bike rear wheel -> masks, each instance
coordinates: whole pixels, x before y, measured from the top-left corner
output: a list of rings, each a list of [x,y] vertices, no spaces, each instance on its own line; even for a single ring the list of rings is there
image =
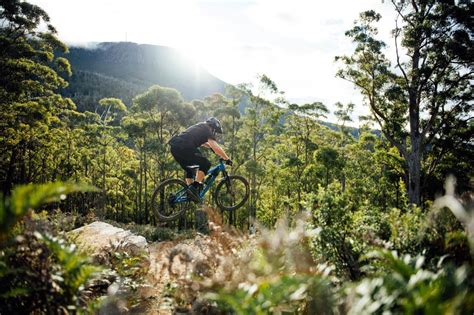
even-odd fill
[[[247,200],[249,196],[249,186],[248,182],[244,177],[237,175],[231,175],[219,182],[216,188],[215,195],[214,195],[216,203],[221,210],[229,210],[227,211],[235,210],[239,208],[244,205]]]
[[[177,179],[169,179],[162,182],[155,190],[152,196],[151,205],[154,213],[158,220],[159,221],[165,222],[174,220],[182,216],[192,203],[193,202],[186,197],[187,186],[184,181]]]

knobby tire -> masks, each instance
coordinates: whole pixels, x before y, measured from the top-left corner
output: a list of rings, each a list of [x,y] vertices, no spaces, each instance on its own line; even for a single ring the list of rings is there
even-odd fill
[[[191,201],[187,202],[183,202],[174,204],[170,203],[168,198],[174,193],[178,192],[182,187],[185,191],[188,188],[185,182],[179,179],[168,179],[160,183],[160,184],[155,190],[153,194],[151,203],[153,211],[159,221],[164,222],[172,221],[182,216],[185,212]]]
[[[249,196],[249,184],[247,180],[243,177],[238,175],[229,175],[228,178],[225,178],[218,183],[214,196],[216,203],[220,209],[230,211],[235,210],[243,206],[247,200]],[[230,181],[230,189],[235,190],[232,192],[239,196],[232,196],[228,185]]]

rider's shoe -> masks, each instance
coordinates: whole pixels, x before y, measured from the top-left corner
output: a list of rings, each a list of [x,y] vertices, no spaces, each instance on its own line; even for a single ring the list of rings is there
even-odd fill
[[[201,200],[199,196],[201,191],[202,191],[203,185],[202,183],[197,182],[193,182],[192,184],[188,186],[188,188],[187,193],[189,198],[196,202],[201,202]]]

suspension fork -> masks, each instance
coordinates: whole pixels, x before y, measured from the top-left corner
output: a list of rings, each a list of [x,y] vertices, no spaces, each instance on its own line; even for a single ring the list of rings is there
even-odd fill
[[[227,193],[230,194],[231,198],[234,199],[234,192],[232,188],[232,184],[229,176],[227,170],[224,169],[222,172],[227,190]],[[235,210],[231,210],[229,214],[229,222],[232,226],[236,220],[236,212]]]
[[[222,171],[224,179],[228,192],[231,193],[233,192],[232,189],[230,178],[227,171],[225,170]]]

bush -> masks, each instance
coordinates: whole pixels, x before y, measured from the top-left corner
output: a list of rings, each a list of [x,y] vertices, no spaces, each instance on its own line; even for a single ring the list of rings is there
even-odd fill
[[[54,183],[52,184],[19,186],[14,189],[10,197],[3,197],[0,206],[0,313],[11,314],[25,314],[29,313],[50,314],[64,314],[85,306],[86,300],[82,298],[82,293],[87,282],[92,276],[99,269],[91,264],[88,258],[77,253],[74,245],[69,245],[63,240],[52,236],[48,233],[50,226],[43,221],[27,219],[24,224],[20,224],[23,217],[42,204],[48,202],[57,201],[65,198],[65,194],[76,191],[91,190],[90,188],[73,184]]]
[[[15,313],[24,314],[35,312],[48,314],[63,313],[85,306],[86,301],[81,298],[81,292],[85,287],[86,283],[99,268],[92,265],[88,258],[77,253],[74,246],[66,244],[63,240],[35,232],[27,231],[23,234],[19,235],[2,246],[0,261],[0,313],[10,314]]]
[[[284,221],[279,222],[276,231],[264,231],[260,239],[229,262],[233,265],[232,273],[227,279],[216,281],[209,287],[210,292],[206,297],[217,302],[224,311],[239,314],[287,313],[308,314],[332,314],[337,307],[334,297],[335,292],[330,281],[334,281],[329,275],[331,268],[324,264],[319,264],[312,258],[309,247],[310,241],[316,231],[308,229],[308,225],[302,220],[297,220],[295,229],[289,229]]]
[[[374,249],[374,246],[378,248],[387,246],[391,235],[390,225],[387,221],[387,215],[378,208],[374,207],[366,206],[355,212],[352,217],[353,223],[353,228],[351,232],[353,235],[354,243],[354,247],[357,252],[367,252]]]
[[[400,252],[412,254],[413,255],[419,253],[423,250],[422,245],[423,234],[425,230],[426,215],[417,207],[409,207],[403,210],[396,208],[392,208],[389,213],[388,218],[391,229],[391,234],[390,241],[394,249]]]
[[[317,259],[327,261],[336,267],[336,272],[338,276],[345,277],[352,279],[357,279],[361,274],[358,260],[360,255],[355,249],[353,245],[355,243],[352,237],[353,225],[353,216],[351,206],[346,195],[341,192],[341,186],[337,183],[331,183],[327,188],[319,187],[316,203],[316,208],[312,211],[313,219],[313,225],[321,229],[319,234],[313,240],[313,253]]]
[[[450,265],[442,266],[442,259],[434,272],[423,267],[425,257],[421,255],[414,258],[408,255],[401,257],[394,251],[378,251],[371,256],[377,259],[383,264],[385,270],[380,276],[370,279],[365,279],[348,290],[349,296],[349,314],[390,314],[394,313],[403,314],[471,314],[474,310],[474,295],[469,280],[473,275],[471,270],[466,266],[456,268]]]

